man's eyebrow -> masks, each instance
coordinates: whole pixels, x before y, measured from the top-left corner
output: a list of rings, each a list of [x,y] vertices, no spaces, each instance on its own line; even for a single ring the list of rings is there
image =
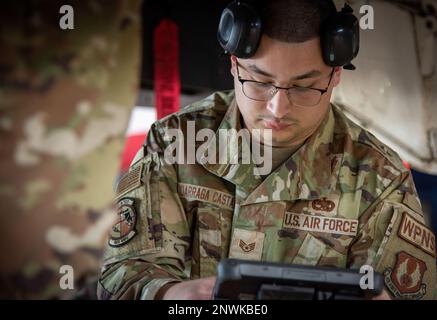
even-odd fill
[[[301,80],[309,78],[313,78],[321,76],[323,74],[320,71],[316,70],[311,70],[311,71],[304,73],[306,74],[299,75],[295,77],[294,77],[290,80]]]
[[[289,80],[301,80],[309,78],[313,78],[321,76],[322,74],[320,71],[316,70],[312,70],[310,71],[305,73],[294,77]],[[261,69],[257,66],[253,64],[248,66],[248,69],[260,75],[271,78],[273,78],[275,77],[271,74]]]
[[[274,78],[275,77],[271,74],[263,70],[256,66],[256,65],[253,64],[248,66],[248,69],[256,73],[266,77]]]

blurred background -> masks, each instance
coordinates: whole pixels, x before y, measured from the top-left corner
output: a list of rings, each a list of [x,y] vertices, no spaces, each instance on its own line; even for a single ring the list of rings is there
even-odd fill
[[[111,205],[117,180],[128,168],[134,155],[145,139],[149,127],[157,119],[215,91],[232,88],[229,62],[216,41],[216,30],[221,11],[229,1],[115,0],[60,1],[55,0],[17,0],[2,3],[0,10],[0,299],[94,299],[102,251],[107,241],[107,233],[115,218]],[[437,224],[437,1],[405,0],[393,1],[363,1],[347,1],[354,9],[358,18],[367,19],[367,12],[359,12],[366,5],[370,5],[374,14],[373,27],[361,30],[361,53],[354,63],[358,70],[343,72],[343,81],[332,100],[355,121],[369,130],[396,151],[412,171],[427,219],[436,231]],[[74,269],[74,289],[60,289],[60,267],[68,264]],[[335,1],[340,9],[346,1]],[[362,21],[368,28],[372,21]]]

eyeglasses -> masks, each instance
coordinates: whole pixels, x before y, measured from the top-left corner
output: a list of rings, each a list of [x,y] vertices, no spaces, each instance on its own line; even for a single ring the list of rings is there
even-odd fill
[[[258,82],[258,81],[242,79],[239,73],[239,66],[243,69],[247,71],[244,67],[240,65],[237,60],[237,73],[238,79],[241,84],[244,95],[248,98],[257,101],[270,101],[279,90],[286,90],[287,96],[291,104],[302,107],[313,107],[319,104],[323,95],[327,92],[331,83],[335,68],[332,69],[327,87],[323,89],[296,86],[288,87],[279,87],[270,83]]]

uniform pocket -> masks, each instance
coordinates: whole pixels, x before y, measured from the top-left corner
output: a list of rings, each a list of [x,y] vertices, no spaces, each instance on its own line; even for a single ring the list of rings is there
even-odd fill
[[[317,265],[320,259],[325,252],[326,244],[316,238],[308,233],[305,238],[296,255],[293,260],[293,264],[310,265],[314,266]]]
[[[218,261],[227,255],[227,251],[229,247],[229,236],[232,212],[228,210],[206,203],[201,203],[197,209],[198,217],[198,224],[199,240],[198,244],[199,248],[200,268],[199,272],[201,277],[205,277],[215,275]]]

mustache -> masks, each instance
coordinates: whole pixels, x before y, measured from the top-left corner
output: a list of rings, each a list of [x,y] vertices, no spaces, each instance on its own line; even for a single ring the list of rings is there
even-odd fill
[[[267,116],[265,117],[262,116],[258,118],[259,120],[272,121],[276,122],[277,123],[289,125],[296,124],[300,123],[298,122],[300,121],[293,119],[289,118],[285,118],[281,119]]]

